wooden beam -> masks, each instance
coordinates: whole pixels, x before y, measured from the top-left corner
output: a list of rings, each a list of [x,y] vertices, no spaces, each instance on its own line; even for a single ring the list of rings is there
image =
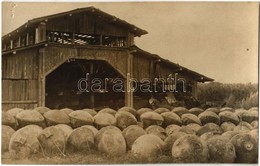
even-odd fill
[[[127,68],[127,75],[125,85],[125,105],[129,107],[133,107],[133,92],[130,90],[133,89],[132,84],[130,84],[130,80],[129,80],[133,75],[133,55],[128,52]]]
[[[2,104],[33,104],[39,102],[36,100],[23,100],[19,101],[2,101]]]
[[[197,91],[198,92],[197,88],[197,84],[196,80],[193,84],[192,89],[192,94],[195,99],[199,98],[198,97]]]
[[[29,44],[29,33],[26,33],[26,46],[30,45]]]
[[[90,88],[90,107],[93,108],[95,107],[95,101],[94,94],[91,90]],[[90,63],[90,79],[89,79],[91,82],[92,78],[94,71],[94,65],[92,61]]]
[[[39,28],[35,28],[35,44],[38,43],[39,43],[39,36],[40,36],[39,32]]]
[[[10,49],[13,49],[13,40],[10,40]]]
[[[18,44],[17,47],[20,47],[21,45],[21,37],[19,36],[18,40]]]

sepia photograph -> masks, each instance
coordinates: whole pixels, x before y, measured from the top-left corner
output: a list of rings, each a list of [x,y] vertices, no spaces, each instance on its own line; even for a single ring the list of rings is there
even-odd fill
[[[137,2],[73,2],[2,1],[2,15],[1,98],[2,121],[1,130],[1,164],[68,164],[72,165],[79,164],[89,165],[98,164],[196,164],[200,163],[215,164],[239,164],[243,163],[258,164],[259,78],[259,2]]]

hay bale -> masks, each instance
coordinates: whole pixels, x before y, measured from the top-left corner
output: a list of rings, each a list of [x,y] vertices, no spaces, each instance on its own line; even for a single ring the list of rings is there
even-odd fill
[[[94,116],[94,123],[97,129],[102,129],[100,128],[108,126],[113,125],[115,126],[116,124],[116,120],[114,116],[108,113],[104,112],[99,112],[98,114]]]
[[[132,146],[136,139],[140,137],[141,136],[146,134],[146,131],[144,129],[137,125],[131,125],[124,129],[122,133],[126,141],[127,147],[127,149],[131,150],[132,148]]]
[[[214,123],[207,123],[207,124],[203,126],[198,130],[196,134],[199,136],[200,136],[205,133],[208,132],[212,132],[218,134],[222,134],[223,132],[223,131],[219,126]]]
[[[66,139],[63,130],[59,128],[54,126],[50,126],[50,127],[45,128],[37,137],[41,145],[43,151],[45,155],[49,156],[62,155],[64,156],[64,154],[66,143]]]
[[[195,135],[184,135],[176,140],[172,147],[172,156],[175,162],[180,163],[205,163],[207,162],[208,150],[207,144],[197,136]]]
[[[28,125],[18,130],[12,135],[9,146],[9,151],[12,157],[17,158],[25,158],[30,157],[30,155],[34,153],[41,152],[40,145],[40,144],[37,138],[40,134],[42,132],[42,128],[40,126],[34,125]]]
[[[200,108],[195,108],[197,107],[189,109],[189,113],[190,113],[197,116],[203,112],[204,112],[204,110]]]
[[[205,141],[215,136],[219,136],[220,135],[214,132],[207,132],[203,134],[200,136],[200,140],[201,139]]]
[[[240,133],[237,131],[226,131],[228,132],[224,132],[222,135],[222,136],[227,138],[227,139],[231,140],[232,137]]]
[[[95,142],[97,146],[102,136],[105,131],[113,131],[111,130],[116,131],[121,133],[121,130],[118,128],[114,126],[108,126],[101,128],[97,133],[95,136]]]
[[[70,126],[63,124],[59,124],[54,126],[56,127],[60,130],[62,130],[66,141],[67,141],[68,138],[73,130]]]
[[[68,115],[63,111],[59,110],[51,110],[47,112],[43,115],[46,120],[46,125],[49,126],[60,124],[63,124],[70,125],[70,119]]]
[[[218,108],[214,107],[210,108],[209,108],[205,110],[205,112],[210,111],[211,112],[215,112],[213,113],[219,114],[220,112],[220,110]]]
[[[247,133],[250,134],[256,141],[258,146],[259,134],[258,129],[254,129],[249,132]]]
[[[165,140],[164,139],[165,147],[164,151],[166,155],[171,155],[171,153],[172,147],[176,140],[181,137],[185,135],[187,135],[187,133],[181,132],[175,132],[167,136]]]
[[[186,126],[190,128],[196,132],[203,126],[200,125],[195,123],[191,123],[187,125]]]
[[[242,108],[239,109],[236,109],[234,113],[240,118],[242,118],[242,115],[246,112],[248,111]]]
[[[16,115],[16,117],[18,124],[20,128],[31,124],[37,125],[43,128],[47,127],[46,126],[44,117],[37,111],[31,110],[25,110],[21,112]]]
[[[259,119],[258,116],[258,111],[248,111],[242,114],[242,120],[248,122],[248,123],[252,123],[254,121]]]
[[[1,150],[3,155],[3,152],[7,152],[9,148],[9,144],[12,136],[15,132],[15,130],[9,126],[5,125],[2,125],[2,146]]]
[[[137,110],[137,116],[136,117],[139,122],[140,120],[140,118],[143,113],[149,112],[153,112],[153,110],[149,108],[139,108],[141,109]]]
[[[209,163],[233,163],[235,159],[236,155],[235,148],[231,142],[230,141],[230,140],[224,137],[220,136],[215,136],[211,138],[209,138],[206,142],[208,147],[209,155]]]
[[[134,108],[130,107],[125,107],[127,106],[121,108],[117,111],[119,112],[123,111],[128,112],[135,116],[136,118],[137,116],[137,112]]]
[[[155,125],[150,125],[152,126],[147,127],[145,130],[147,134],[152,134],[157,136],[162,140],[164,140],[166,138],[166,134],[165,129],[159,126]]]
[[[177,130],[181,128],[179,125],[172,124],[172,125],[167,126],[165,129],[166,135],[168,136],[173,133]]]
[[[201,125],[201,122],[197,116],[189,113],[185,113],[187,114],[183,114],[181,117],[182,123],[183,125],[187,125],[191,123],[195,123]]]
[[[17,124],[16,120],[13,116],[6,112],[2,112],[2,125],[6,125],[12,127],[13,129],[17,129]]]
[[[125,154],[126,152],[126,143],[124,138],[121,132],[120,132],[116,130],[106,130],[102,135],[98,143],[98,150],[101,152],[111,156],[120,156]]]
[[[233,112],[233,114],[235,110],[233,108],[229,107],[224,107],[220,109],[220,112],[229,111],[229,112]]]
[[[256,140],[249,134],[245,133],[241,133],[232,137],[231,141],[235,148],[236,153],[236,157],[235,162],[238,163],[255,163],[257,162],[258,154],[258,148]]]
[[[95,111],[96,110],[86,108],[81,110],[84,111],[88,113],[93,117],[98,113]]]
[[[153,111],[159,114],[165,113],[166,112],[170,112],[170,110],[166,108],[158,108]]]
[[[131,152],[136,158],[144,160],[150,160],[158,156],[158,155],[162,155],[162,153],[164,149],[164,145],[165,145],[163,141],[158,137],[154,135],[150,134],[145,134],[136,139],[136,140],[133,145],[132,148]]]
[[[253,128],[253,129],[257,129],[259,125],[258,122],[258,120],[256,120],[252,122],[251,125]]]
[[[94,136],[97,136],[95,135],[99,132],[98,131],[94,126],[89,125],[85,125],[80,127],[85,127],[89,129],[93,132]]]
[[[171,112],[175,113],[179,116],[181,117],[183,114],[189,113],[188,109],[184,107],[176,107],[172,109]]]
[[[67,142],[67,149],[71,150],[72,151],[86,151],[88,152],[95,148],[95,141],[94,143],[95,137],[94,139],[94,134],[91,129],[90,129],[86,127],[80,127],[75,129],[74,129],[70,135]]]
[[[189,126],[182,126],[178,129],[174,131],[177,132],[183,132],[187,134],[194,134],[195,136],[196,132],[193,128],[192,128]]]
[[[206,111],[201,113],[200,113],[198,117],[200,120],[202,124],[203,125],[204,125],[208,123],[214,123],[218,125],[220,125],[220,120],[219,116],[215,113],[210,111]]]
[[[93,125],[94,120],[92,116],[87,112],[82,110],[78,110],[71,112],[69,115],[72,127],[75,128],[85,125]]]
[[[162,125],[164,119],[163,118],[161,115],[155,112],[146,112],[142,114],[140,118],[144,129],[152,125],[160,125],[158,126]]]
[[[17,114],[23,111],[24,111],[24,109],[18,108],[13,108],[9,110],[6,112],[15,118]]]
[[[73,110],[68,108],[64,108],[59,111],[61,111],[68,115],[72,112],[73,112]]]
[[[161,113],[161,117],[162,116],[164,120],[162,126],[165,128],[170,125],[174,124],[178,125],[182,125],[182,122],[179,116],[176,114],[172,112],[163,112],[165,113]]]
[[[253,128],[249,123],[242,121],[234,128],[234,131],[240,131],[245,130],[243,131],[248,131],[248,132],[252,130]]]
[[[230,122],[235,124],[236,126],[239,122],[239,119],[237,115],[235,113],[228,111],[222,111],[224,112],[220,112],[219,115],[221,122],[221,123],[226,122]]]
[[[121,112],[117,112],[115,116],[117,123],[117,127],[121,129],[122,130],[131,125],[137,125],[137,121],[134,115],[129,112],[123,111],[119,111]]]
[[[32,110],[39,112],[42,116],[45,112],[51,111],[49,110],[52,110],[48,108],[43,106],[44,107],[37,107]]]
[[[222,128],[223,132],[232,131],[233,131],[236,126],[236,125],[230,122],[226,122],[222,123],[220,127]]]
[[[252,111],[257,111],[258,113],[259,108],[257,107],[253,107],[248,110],[249,112]]]
[[[99,113],[108,113],[112,115],[112,116],[116,116],[114,115],[118,112],[113,109],[109,108],[105,108],[101,110],[100,109]]]

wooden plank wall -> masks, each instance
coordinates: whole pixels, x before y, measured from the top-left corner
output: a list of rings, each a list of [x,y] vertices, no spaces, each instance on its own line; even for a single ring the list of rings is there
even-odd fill
[[[127,59],[128,55],[126,50],[122,49],[109,48],[103,49],[96,47],[98,48],[91,48],[87,49],[83,48],[75,48],[67,46],[68,47],[48,46],[45,53],[44,60],[45,63],[44,70],[45,75],[50,73],[55,68],[59,66],[63,63],[69,58],[76,58],[90,60],[103,60],[107,61],[110,65],[116,69],[125,77],[126,77],[127,69]]]
[[[151,59],[145,57],[140,55],[134,55],[133,60],[133,73],[134,71],[133,76],[134,78],[140,81],[143,79],[148,78],[148,79],[151,78],[150,75],[151,72],[149,71],[151,70],[150,67],[150,63]]]
[[[27,109],[33,108],[37,106],[38,84],[38,61],[37,56],[38,52],[37,49],[27,49],[29,50],[19,51],[14,54],[7,54],[2,56],[2,109],[5,110],[16,107]]]

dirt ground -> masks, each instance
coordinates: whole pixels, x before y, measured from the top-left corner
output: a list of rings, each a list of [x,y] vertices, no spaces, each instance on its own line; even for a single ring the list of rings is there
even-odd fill
[[[152,159],[148,161],[137,159],[129,153],[127,153],[121,156],[117,157],[108,156],[99,152],[95,151],[91,152],[87,152],[83,153],[76,152],[78,153],[68,153],[64,156],[47,157],[42,154],[34,154],[27,158],[23,158],[17,159],[9,153],[2,153],[2,164],[123,164],[154,163],[173,163],[173,162],[170,156],[165,156],[161,155],[156,158]]]

